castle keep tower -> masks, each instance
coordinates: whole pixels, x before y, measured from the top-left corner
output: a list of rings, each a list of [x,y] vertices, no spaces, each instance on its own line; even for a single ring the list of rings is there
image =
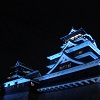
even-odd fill
[[[17,62],[13,68],[12,68],[10,76],[8,77],[9,81],[4,83],[3,86],[4,86],[2,89],[2,85],[0,88],[5,92],[4,98],[2,99],[7,100],[22,100],[22,98],[26,100],[100,100],[100,55],[100,51],[97,46],[95,41],[92,37],[91,35],[86,32],[85,32],[83,28],[76,30],[73,28],[72,28],[68,35],[65,36],[60,38],[63,42],[63,44],[61,47],[61,51],[57,53],[47,57],[48,60],[50,60],[50,64],[47,66],[45,67],[49,69],[49,71],[44,75],[42,77],[38,70],[34,71],[33,69],[29,69],[29,68],[23,65],[19,62]],[[12,99],[12,94],[15,97],[13,98]],[[9,99],[6,98],[8,97]]]
[[[92,95],[92,98],[98,97],[98,99],[94,99],[96,100],[100,100],[99,99],[99,96],[97,96],[99,92],[97,94],[96,92],[100,89],[96,88],[99,87],[100,75],[100,60],[99,55],[100,57],[100,51],[97,46],[95,41],[91,36],[91,35],[87,33],[81,28],[77,30],[76,30],[73,28],[72,28],[68,35],[65,36],[60,38],[64,43],[63,44],[61,47],[62,50],[61,51],[46,58],[50,60],[50,65],[46,66],[50,70],[43,76],[41,76],[33,79],[35,80],[32,80],[39,83],[39,87],[37,89],[38,92],[42,94],[40,95],[39,96],[40,100],[44,97],[45,94],[45,100],[50,100],[48,99],[55,100],[53,99],[57,100],[61,99],[66,100],[93,100],[90,95]],[[94,94],[93,90],[94,91],[95,91],[95,96]],[[76,91],[78,92],[75,92]]]

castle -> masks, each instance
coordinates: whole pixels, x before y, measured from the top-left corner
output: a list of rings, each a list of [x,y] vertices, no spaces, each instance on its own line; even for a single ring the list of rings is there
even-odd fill
[[[91,35],[86,32],[85,32],[83,28],[76,30],[72,28],[68,35],[65,36],[60,38],[63,42],[63,44],[61,47],[61,51],[57,53],[47,57],[48,60],[50,60],[50,65],[46,66],[49,70],[46,74],[42,76],[39,71],[40,70],[34,70],[27,67],[25,65],[18,61],[12,68],[10,74],[9,78],[8,76],[8,81],[1,85],[1,94],[2,92],[1,98],[5,100],[23,100],[21,99],[30,100],[78,100],[99,100],[100,98],[99,94],[100,92],[100,84],[99,86],[100,78],[99,73],[100,73],[99,69],[100,65],[100,51],[97,46],[95,41],[91,36]]]

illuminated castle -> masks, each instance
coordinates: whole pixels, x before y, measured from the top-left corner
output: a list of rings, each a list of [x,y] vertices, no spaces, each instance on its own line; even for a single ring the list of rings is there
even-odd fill
[[[25,87],[28,87],[29,92],[30,90],[28,97],[29,100],[33,100],[33,98],[37,100],[81,100],[98,100],[100,99],[99,92],[100,94],[99,84],[100,78],[99,74],[100,72],[99,68],[100,64],[100,60],[99,55],[100,57],[100,51],[97,46],[95,40],[81,28],[77,30],[76,30],[73,28],[72,28],[69,34],[61,38],[60,39],[64,42],[62,46],[61,47],[62,50],[59,52],[46,58],[50,60],[50,65],[46,66],[49,70],[45,75],[41,76],[39,72],[40,71],[34,71],[23,66],[19,68],[21,71],[21,75],[17,73],[17,77],[18,77],[17,82],[20,84],[27,83],[29,84]],[[5,88],[8,87],[11,81],[4,83]],[[14,84],[13,82],[12,86],[16,83],[16,79],[13,79],[12,77]],[[17,68],[17,72],[18,72],[18,66],[13,68]],[[20,83],[20,80],[23,80],[22,83]],[[29,87],[27,86],[30,85]],[[95,90],[95,94],[94,92]]]
[[[55,54],[48,57],[46,58],[50,60],[50,65],[47,66],[48,69],[49,67],[49,71],[43,76],[38,77],[33,79],[33,83],[35,84],[35,82],[38,83],[39,88],[38,86],[37,90],[40,94],[38,98],[38,100],[100,100],[100,95],[99,97],[100,91],[99,87],[100,75],[100,71],[99,67],[100,63],[100,57],[99,59],[100,54],[100,50],[98,48],[94,39],[81,28],[77,30],[76,30],[72,28],[69,34],[59,39],[63,40],[64,44],[60,47],[63,49],[59,52]],[[34,98],[34,93],[32,94]]]
[[[50,65],[49,65],[46,67],[50,69],[46,74],[46,75],[39,77],[35,78],[34,80],[41,83],[42,84],[43,82],[43,87],[42,87],[36,90],[40,91],[38,92],[43,92],[47,91],[58,90],[64,88],[68,88],[77,86],[82,85],[90,84],[97,81],[95,80],[98,79],[99,72],[98,67],[99,69],[99,60],[100,50],[98,49],[94,39],[81,28],[78,30],[74,30],[73,27],[68,35],[61,38],[60,39],[64,41],[64,43],[62,47],[61,45],[62,50],[58,53],[48,57],[46,58],[50,60]],[[47,85],[47,84],[45,85],[46,82],[51,83]]]

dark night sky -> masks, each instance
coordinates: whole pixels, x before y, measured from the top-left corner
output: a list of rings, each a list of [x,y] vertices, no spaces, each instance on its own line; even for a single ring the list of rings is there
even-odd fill
[[[9,68],[15,64],[17,60],[24,63],[25,65],[33,68],[34,69],[38,69],[43,74],[47,73],[46,65],[49,65],[49,60],[46,59],[46,57],[58,52],[61,50],[60,47],[63,42],[59,38],[62,37],[68,34],[73,26],[75,29],[79,29],[81,26],[88,33],[92,35],[92,36],[96,41],[99,48],[100,46],[99,41],[100,35],[99,37],[100,31],[100,1],[98,0],[87,0],[83,2],[80,0],[76,2],[73,0],[74,1],[68,0],[42,0],[44,1],[38,0],[32,0],[26,1],[20,0],[13,0],[9,2],[8,0],[1,0],[0,3],[0,82],[4,81],[4,79],[8,76],[9,72]]]

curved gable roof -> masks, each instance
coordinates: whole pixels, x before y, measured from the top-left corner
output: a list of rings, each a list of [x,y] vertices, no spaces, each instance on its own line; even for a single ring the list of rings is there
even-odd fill
[[[77,60],[70,57],[69,57],[67,53],[63,52],[61,56],[58,61],[47,74],[50,74],[60,63],[64,63],[69,61],[73,62],[77,64],[83,64],[83,62],[77,61]]]

